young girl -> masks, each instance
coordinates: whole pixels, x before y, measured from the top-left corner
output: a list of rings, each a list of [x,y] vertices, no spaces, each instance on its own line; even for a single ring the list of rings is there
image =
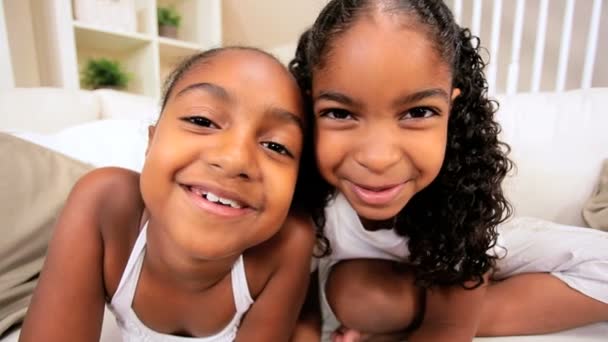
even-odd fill
[[[303,143],[308,125],[302,109],[302,103],[297,83],[285,68],[271,56],[251,48],[222,48],[199,54],[185,61],[169,79],[163,99],[161,118],[149,132],[150,139],[143,171],[139,174],[116,168],[99,169],[83,177],[74,188],[58,220],[45,265],[22,330],[20,341],[99,341],[104,303],[108,304],[115,315],[125,341],[283,341],[289,338],[304,298],[315,232],[311,224],[297,213],[312,211],[317,203],[308,183],[296,189],[299,168],[301,182],[313,175],[312,154]],[[296,191],[290,217],[282,228]]]
[[[544,333],[608,319],[608,234],[554,225],[552,229],[540,229],[539,222],[532,220],[515,221],[496,230],[511,212],[500,186],[511,165],[506,156],[507,146],[498,141],[499,126],[494,120],[495,105],[487,99],[487,84],[483,73],[484,63],[478,53],[478,39],[457,25],[444,2],[437,0],[331,0],[308,31],[303,34],[291,67],[314,110],[317,163],[324,178],[335,188],[336,196],[327,208],[325,229],[333,252],[319,264],[321,298],[327,332],[338,327],[327,322],[334,312],[343,326],[333,334],[336,340],[354,337],[393,341],[409,334],[408,341],[469,341],[476,335],[504,335]],[[488,278],[505,280],[488,284]]]

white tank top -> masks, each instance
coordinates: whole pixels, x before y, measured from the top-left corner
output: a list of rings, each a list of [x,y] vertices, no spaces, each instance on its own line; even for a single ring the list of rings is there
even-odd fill
[[[319,261],[319,268],[323,263],[325,267],[329,267],[341,260],[362,258],[383,259],[406,262],[411,254],[408,247],[409,238],[399,235],[392,229],[386,229],[374,231],[366,230],[356,212],[345,197],[340,192],[328,205],[325,210],[326,221],[324,229],[333,253]],[[488,250],[489,255],[504,255],[501,245],[503,245],[500,235],[496,246]]]
[[[340,260],[358,258],[367,258],[397,260],[404,261],[409,257],[408,238],[398,235],[393,229],[386,229],[374,231],[369,231],[364,228],[356,212],[345,198],[340,192],[333,201],[329,203],[325,210],[326,221],[325,228],[325,233],[330,242],[332,253],[328,258],[334,263]]]
[[[236,313],[228,325],[215,335],[201,338],[185,337],[163,334],[154,331],[141,322],[132,308],[133,299],[142,267],[145,252],[147,223],[139,234],[130,256],[116,292],[109,306],[110,310],[114,313],[117,323],[121,330],[123,342],[147,341],[154,342],[228,342],[234,341],[242,316],[246,313],[253,301],[250,295],[246,277],[242,254],[233,265],[231,272],[232,289],[236,308]]]

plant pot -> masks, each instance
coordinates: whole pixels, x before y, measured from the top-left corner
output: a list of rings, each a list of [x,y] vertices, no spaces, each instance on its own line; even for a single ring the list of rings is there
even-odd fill
[[[166,25],[162,25],[158,27],[159,35],[163,37],[172,38],[174,39],[177,38],[177,27],[173,26]]]

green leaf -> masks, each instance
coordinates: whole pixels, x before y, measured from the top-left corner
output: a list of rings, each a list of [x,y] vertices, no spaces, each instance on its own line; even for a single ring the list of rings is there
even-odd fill
[[[94,89],[109,87],[120,89],[125,89],[131,77],[131,76],[123,70],[121,64],[117,61],[104,58],[97,59],[92,59],[88,60],[86,65],[81,72],[81,83],[85,88]]]

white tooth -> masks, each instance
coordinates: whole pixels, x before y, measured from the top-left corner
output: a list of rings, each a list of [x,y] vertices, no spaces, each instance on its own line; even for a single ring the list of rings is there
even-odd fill
[[[231,202],[230,205],[232,208],[242,208],[240,204],[239,206],[239,204],[235,202]]]
[[[231,200],[219,197],[219,202],[225,205],[229,205],[232,201]]]
[[[212,202],[218,202],[219,198],[219,197],[210,192],[208,193],[207,194],[207,200],[211,201]]]

